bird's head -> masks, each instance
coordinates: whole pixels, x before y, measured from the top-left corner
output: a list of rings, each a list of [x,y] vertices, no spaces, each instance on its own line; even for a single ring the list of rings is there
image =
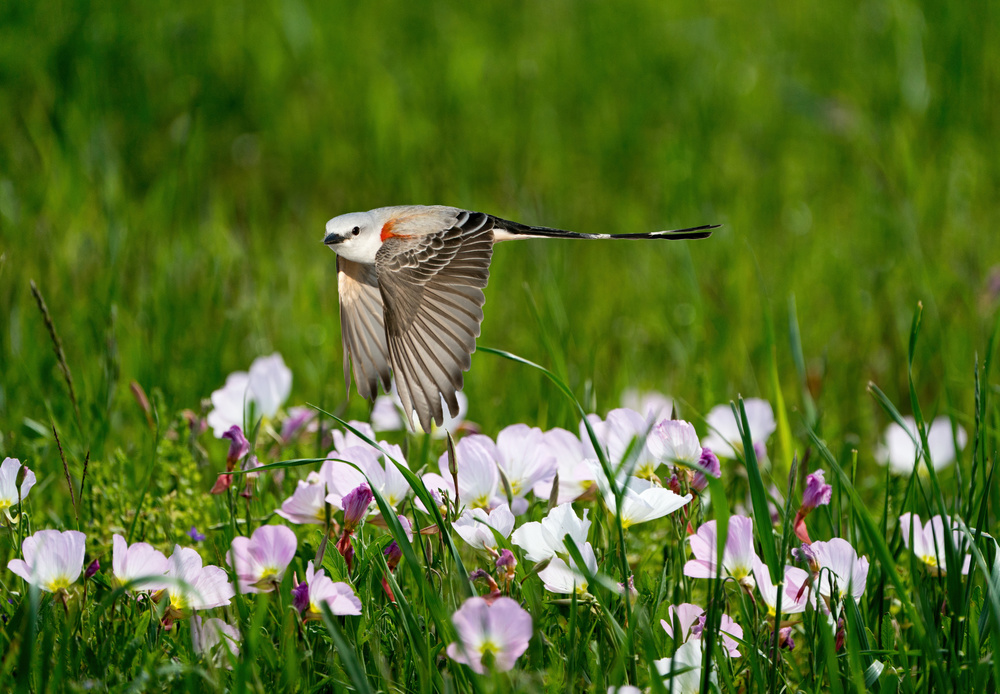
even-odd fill
[[[341,215],[330,220],[326,224],[326,232],[322,242],[346,260],[367,264],[375,263],[375,255],[381,245],[380,228],[371,212],[358,212]]]

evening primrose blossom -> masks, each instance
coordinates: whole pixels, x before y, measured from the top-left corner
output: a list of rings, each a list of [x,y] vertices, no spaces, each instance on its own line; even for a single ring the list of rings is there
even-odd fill
[[[78,579],[83,569],[86,537],[84,533],[76,531],[40,530],[22,541],[22,551],[23,559],[13,559],[8,562],[8,568],[22,579],[44,591],[53,593],[64,592]]]
[[[543,433],[542,444],[556,461],[558,480],[557,504],[572,502],[585,493],[596,479],[593,469],[586,461],[583,444],[579,437],[568,431],[560,428],[554,428]],[[550,499],[552,494],[553,479],[543,479],[536,483],[533,489],[534,497],[545,500]]]
[[[293,597],[293,604],[302,612],[305,619],[321,617],[322,611],[322,605],[326,604],[334,615],[361,615],[362,604],[349,584],[342,582],[335,582],[326,576],[323,569],[315,570],[312,560],[307,563],[306,581],[295,586],[292,591]]]
[[[455,446],[459,502],[464,507],[490,509],[499,502],[497,492],[500,482],[497,464],[498,453],[495,445],[491,439],[484,435],[470,435],[461,439]],[[438,463],[440,474],[428,473],[423,476],[423,482],[429,491],[447,492],[454,503],[456,496],[456,491],[452,475],[449,470],[449,456],[447,451],[440,456]]]
[[[833,538],[828,541],[819,541],[811,543],[809,547],[817,568],[817,591],[822,597],[840,600],[848,594],[859,600],[865,591],[870,561],[865,557],[859,557],[851,544],[842,538]]]
[[[588,590],[588,575],[596,575],[598,571],[597,561],[593,548],[588,541],[577,547],[587,569],[587,574],[583,572],[574,559],[570,558],[566,561],[559,557],[552,558],[548,565],[537,574],[543,582],[544,587],[547,591],[559,594],[572,594],[574,591],[580,595],[586,594]]]
[[[702,446],[709,448],[721,457],[734,458],[743,453],[743,446],[738,423],[729,404],[720,404],[713,408],[705,418],[710,432],[702,442]],[[767,401],[755,397],[744,400],[744,406],[750,431],[750,437],[758,458],[764,457],[766,453],[765,445],[769,437],[777,429],[772,408]]]
[[[226,650],[235,657],[239,656],[241,637],[237,628],[218,618],[210,618],[203,621],[200,616],[195,616],[191,622],[191,630],[192,644],[194,652],[205,658],[215,667],[222,667],[226,669],[232,669],[232,665],[225,654]],[[225,649],[220,647],[224,645]]]
[[[480,550],[497,551],[497,542],[494,531],[505,537],[509,537],[516,519],[505,502],[488,513],[481,508],[467,509],[452,525],[456,533],[471,546]]]
[[[689,636],[695,639],[701,639],[703,634],[706,622],[706,611],[698,605],[686,603],[668,607],[668,615],[672,620],[676,619],[680,629],[679,636],[682,643],[687,641]],[[743,639],[744,631],[729,615],[722,614],[720,618],[719,631],[723,647],[731,658],[741,657],[739,650],[739,640]],[[665,620],[661,620],[661,626],[671,638],[674,638],[674,624]]]
[[[878,462],[888,465],[891,472],[897,475],[906,476],[911,475],[920,453],[920,438],[914,418],[910,416],[903,416],[906,429],[894,422],[889,424],[885,431],[883,444],[878,447],[875,455]],[[967,442],[967,434],[961,426],[953,429],[950,419],[945,416],[939,416],[931,422],[927,431],[927,456],[921,456],[918,472],[923,475],[927,475],[926,460],[928,456],[936,471],[943,470],[953,463],[957,455],[956,442],[959,450],[964,448]]]
[[[511,509],[514,514],[521,515],[528,510],[528,502],[525,497],[537,485],[552,482],[558,469],[558,461],[545,445],[543,432],[537,427],[533,428],[523,424],[514,424],[500,431],[496,439],[497,462],[507,479],[513,498]]]
[[[722,559],[721,576],[733,578],[749,591],[754,588],[753,568],[755,560],[759,561],[753,546],[753,521],[749,517],[734,515],[729,518],[728,533]],[[695,578],[714,578],[717,573],[717,536],[716,521],[712,520],[701,525],[696,534],[688,538],[694,558],[685,563],[683,571],[684,575]]]
[[[485,674],[488,668],[500,672],[511,670],[516,660],[527,650],[533,629],[531,615],[515,601],[506,597],[499,597],[491,603],[480,597],[473,597],[466,600],[452,617],[459,640],[447,646],[447,654],[453,661],[467,665],[477,674]]]
[[[147,543],[141,542],[128,545],[126,540],[121,534],[113,534],[112,574],[119,584],[141,591],[156,591],[164,588],[165,584],[162,579],[167,570],[167,557]]]
[[[19,500],[24,500],[36,482],[36,476],[30,469],[24,467],[24,478],[19,490],[17,484],[17,478],[22,466],[19,460],[7,457],[0,466],[0,508],[10,519],[10,509],[18,504]]]
[[[570,535],[577,547],[581,547],[586,543],[591,523],[588,519],[588,510],[584,509],[582,519],[577,516],[570,502],[553,508],[541,522],[528,522],[516,529],[511,536],[511,542],[523,550],[527,559],[534,562],[539,562],[558,556],[568,557],[568,552],[564,540],[565,536]]]
[[[936,515],[923,525],[918,514],[905,513],[900,516],[899,523],[904,545],[924,564],[931,575],[943,575],[947,573],[946,549],[945,540],[946,527],[951,529],[952,543],[956,553],[960,551],[966,541],[962,532],[949,516]],[[971,555],[965,553],[961,573],[967,575],[970,567]]]
[[[781,611],[783,615],[794,614],[803,612],[808,604],[811,593],[808,588],[803,589],[809,577],[808,573],[798,567],[784,566],[783,591],[781,597]],[[767,609],[767,615],[772,618],[776,616],[778,592],[778,587],[772,582],[770,570],[758,557],[754,563],[753,570],[757,588]]]
[[[217,439],[233,426],[242,426],[252,410],[255,416],[272,419],[291,393],[292,374],[278,352],[268,356],[255,358],[248,372],[234,372],[227,377],[225,385],[211,394],[212,409],[206,418]]]
[[[294,557],[297,546],[296,534],[288,526],[276,525],[266,525],[257,528],[249,538],[242,536],[235,537],[232,542],[231,550],[226,559],[228,564],[233,567],[237,576],[240,592],[245,593],[271,592],[279,585],[288,566]]]
[[[193,549],[176,545],[173,554],[168,558],[164,593],[169,599],[168,612],[174,612],[169,617],[178,617],[183,610],[199,610],[228,605],[235,592],[224,569],[217,566],[204,566],[201,556]]]
[[[701,693],[702,677],[702,641],[698,639],[690,639],[675,650],[673,657],[653,661],[657,671],[664,680],[664,687],[673,694],[697,694]],[[718,681],[714,667],[710,675],[710,680],[713,684]]]
[[[326,517],[326,499],[332,486],[331,479],[331,462],[326,460],[319,470],[310,472],[305,480],[299,480],[292,496],[283,502],[281,508],[276,511],[278,515],[295,524],[324,524]]]

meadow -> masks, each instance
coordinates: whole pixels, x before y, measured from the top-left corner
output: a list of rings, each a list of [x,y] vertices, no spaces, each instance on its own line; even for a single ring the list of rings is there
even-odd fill
[[[341,3],[266,0],[256,3],[37,1],[0,6],[0,454],[32,470],[33,486],[13,463],[0,473],[4,535],[0,543],[0,691],[602,691],[627,685],[655,691],[995,691],[1000,681],[998,527],[996,368],[1000,259],[995,251],[1000,181],[998,5],[899,1],[739,4],[717,2]],[[321,246],[325,220],[345,212],[401,203],[447,204],[573,231],[623,233],[721,223],[710,240],[670,243],[527,241],[496,246],[480,341],[464,391],[469,404],[450,451],[444,431],[413,433],[374,418],[370,403],[344,391],[334,256]],[[212,395],[253,364],[287,396],[229,416],[247,442],[222,427]],[[40,588],[25,560],[24,539],[54,530],[80,570]],[[271,528],[284,566],[249,579],[232,565],[259,528]],[[460,644],[485,611],[525,630],[477,660]],[[633,494],[667,495],[691,500],[646,523],[622,514]],[[803,531],[813,545],[849,540],[858,574],[802,554]],[[707,527],[742,541],[742,564],[694,552]],[[307,523],[277,514],[300,488],[328,491]],[[810,579],[769,616],[760,565],[771,579]],[[514,509],[512,529],[484,534],[465,507],[493,511]],[[568,536],[540,551],[530,532],[556,511]],[[912,551],[917,519],[950,516],[931,546]],[[153,564],[130,576],[115,557],[115,534]],[[568,468],[553,444],[515,426],[570,432]],[[544,493],[554,471],[581,484],[579,500]],[[463,501],[463,470],[481,470],[494,485]],[[361,479],[364,470],[373,496],[358,518],[347,518]],[[666,393],[673,403],[653,414],[630,391]],[[706,609],[702,621],[660,625],[691,603]],[[720,404],[738,426],[718,448]],[[703,447],[718,453],[720,477],[704,474]],[[669,657],[675,677],[663,679],[656,665]],[[389,503],[387,478],[406,483]],[[764,400],[774,422],[752,418]],[[675,415],[694,429],[659,424]],[[264,467],[248,478],[248,459]]]

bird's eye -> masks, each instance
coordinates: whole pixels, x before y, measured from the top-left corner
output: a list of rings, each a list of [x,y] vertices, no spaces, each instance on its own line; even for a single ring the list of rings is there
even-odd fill
[[[360,227],[356,226],[352,229],[352,235],[357,237],[360,233]]]

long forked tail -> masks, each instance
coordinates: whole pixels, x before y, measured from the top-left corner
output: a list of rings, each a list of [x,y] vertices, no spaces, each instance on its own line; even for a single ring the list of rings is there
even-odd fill
[[[525,238],[605,239],[624,239],[628,240],[647,239],[665,239],[672,240],[701,239],[709,237],[714,229],[718,228],[722,225],[705,225],[689,228],[642,233],[614,234],[601,234],[581,233],[545,227],[534,227],[497,218],[495,227],[497,231],[510,233],[510,238],[518,237]],[[498,241],[503,239],[498,233]]]

